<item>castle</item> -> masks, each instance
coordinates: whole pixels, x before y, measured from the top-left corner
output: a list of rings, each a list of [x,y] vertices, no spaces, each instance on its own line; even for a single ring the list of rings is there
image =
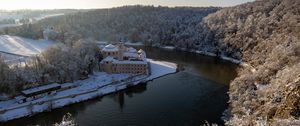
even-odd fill
[[[118,43],[120,44],[114,45],[110,44],[101,49],[101,53],[104,59],[100,62],[100,67],[101,71],[109,73],[124,73],[143,74],[149,74],[148,65],[149,67],[146,57],[146,53],[142,50],[137,51],[137,50],[131,47],[125,47],[123,43]]]

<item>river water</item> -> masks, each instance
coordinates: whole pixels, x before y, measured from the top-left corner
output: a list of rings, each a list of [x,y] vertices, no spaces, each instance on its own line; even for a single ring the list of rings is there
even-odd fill
[[[80,103],[75,104],[51,111],[35,115],[35,116],[18,119],[0,125],[1,126],[34,126],[38,125],[42,126],[46,126],[61,122],[63,117],[67,113],[71,113],[76,124],[82,126],[198,126],[206,122],[224,125],[221,119],[222,113],[227,107],[228,96],[227,94],[229,83],[236,75],[236,71],[237,65],[211,57],[185,52],[166,50],[154,48],[144,48],[147,53],[147,57],[159,60],[174,62],[185,68],[182,71],[156,79],[145,84],[136,86],[126,90],[99,98]]]

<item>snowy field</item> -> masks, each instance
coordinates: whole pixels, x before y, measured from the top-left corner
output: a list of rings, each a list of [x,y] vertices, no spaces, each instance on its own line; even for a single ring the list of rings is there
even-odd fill
[[[45,40],[36,40],[30,39],[14,36],[4,35],[0,35],[0,50],[1,52],[5,52],[15,54],[27,56],[29,56],[41,53],[44,50],[50,45],[54,44],[54,42]]]
[[[175,73],[177,68],[177,65],[173,63],[162,61],[156,61],[149,59],[148,60],[151,67],[151,75],[143,75],[121,74],[109,74],[102,72],[100,72],[90,76],[88,79],[76,81],[73,83],[68,83],[62,84],[62,88],[69,87],[73,87],[69,89],[67,88],[52,95],[48,95],[38,99],[20,104],[14,99],[6,101],[0,102],[0,122],[2,122],[31,115],[48,110],[54,109],[56,108],[60,108],[66,105],[83,101],[118,91],[126,88],[129,86],[133,86],[139,84],[139,83],[148,81],[168,74]]]
[[[13,64],[23,62],[30,56],[38,54],[45,50],[48,47],[54,43],[53,41],[41,40],[35,40],[21,37],[5,35],[0,35],[0,55],[4,58],[5,62],[9,64]]]
[[[20,26],[20,24],[0,24],[0,30],[5,28],[12,27]]]

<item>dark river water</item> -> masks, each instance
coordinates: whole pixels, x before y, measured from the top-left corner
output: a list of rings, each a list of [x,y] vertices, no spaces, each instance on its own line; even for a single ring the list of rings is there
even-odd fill
[[[210,57],[185,52],[181,52],[151,48],[146,49],[147,57],[159,60],[174,62],[185,68],[183,71],[156,79],[145,84],[136,86],[126,90],[99,98],[80,103],[74,104],[60,109],[56,109],[50,112],[41,113],[34,116],[19,119],[5,123],[0,125],[7,126],[36,126],[34,125],[46,126],[61,122],[63,116],[67,113],[71,113],[77,125],[82,126],[198,126],[205,123],[205,121],[222,125],[224,124],[220,118],[223,112],[227,107],[228,96],[227,94],[229,82],[236,76],[235,70],[237,66],[231,63]]]

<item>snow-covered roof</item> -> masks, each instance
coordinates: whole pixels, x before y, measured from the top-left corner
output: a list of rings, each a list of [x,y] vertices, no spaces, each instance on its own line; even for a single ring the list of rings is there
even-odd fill
[[[104,61],[114,61],[116,59],[112,58],[114,57],[108,56],[101,61],[101,62]]]
[[[101,50],[104,51],[110,51],[108,52],[114,51],[118,51],[118,48],[115,46],[111,44],[107,45]]]
[[[140,56],[136,53],[126,52],[125,52],[123,54],[124,57],[135,57],[136,58]]]
[[[147,61],[145,60],[138,61],[134,61],[124,60],[125,61],[114,60],[113,63],[116,64],[147,64]]]
[[[137,52],[140,53],[146,53],[141,49]]]
[[[126,52],[135,53],[137,52],[137,50],[131,47],[130,47],[126,50],[129,50]]]
[[[96,41],[97,44],[103,45],[107,45],[109,43],[105,41]]]
[[[20,96],[16,96],[15,98],[17,101],[25,99],[26,97],[22,95],[18,95]]]
[[[109,56],[105,58],[101,61],[101,63],[106,62],[112,62],[114,64],[147,64],[147,61],[145,60],[139,60],[135,61],[129,60],[122,60],[122,61],[114,59],[113,57]]]
[[[115,48],[115,46],[111,44],[107,45],[104,47],[110,49]]]
[[[29,95],[43,92],[49,90],[58,88],[62,87],[58,84],[48,84],[50,85],[46,85],[33,88],[25,90],[24,90],[21,92],[25,95]]]

